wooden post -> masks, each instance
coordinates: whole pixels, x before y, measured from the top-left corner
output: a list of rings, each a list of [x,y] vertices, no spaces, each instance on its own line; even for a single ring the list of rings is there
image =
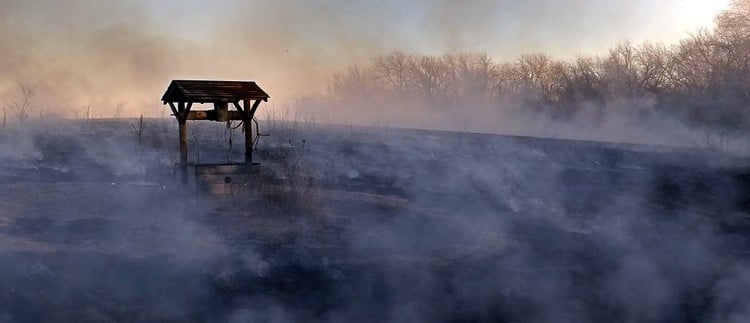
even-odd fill
[[[187,113],[185,105],[185,102],[179,102],[178,105],[177,113],[175,116],[178,121],[179,127],[180,153],[180,166],[181,180],[183,184],[187,184],[188,180],[188,172],[187,168],[188,156],[188,141],[187,126]]]
[[[185,168],[187,164],[188,158],[188,142],[186,118],[185,103],[180,101],[178,104],[178,114],[176,117],[178,121],[179,125],[180,152],[180,162],[182,167]]]
[[[250,100],[246,99],[243,102],[243,118],[245,138],[245,164],[252,165],[253,142],[252,129],[252,120],[253,116],[251,115]]]

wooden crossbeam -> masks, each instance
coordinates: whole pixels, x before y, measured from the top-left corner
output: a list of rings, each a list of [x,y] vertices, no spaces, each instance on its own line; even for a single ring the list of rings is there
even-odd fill
[[[188,102],[186,107],[184,111],[182,111],[182,115],[181,116],[183,120],[186,120],[187,118],[187,116],[191,109],[193,104],[193,102]]]
[[[178,115],[178,111],[173,102],[168,102],[169,106],[173,113],[173,115],[177,117]]]
[[[253,103],[252,108],[250,111],[247,115],[248,116],[248,120],[246,121],[250,121],[253,118],[255,113],[259,106],[262,101],[260,100],[255,100],[254,105]],[[248,101],[247,101],[245,102],[250,102]]]
[[[216,112],[213,110],[199,110],[197,111],[189,111],[187,115],[187,120],[203,120],[216,121],[217,119]],[[243,113],[239,111],[233,111],[228,111],[229,116],[229,120],[236,120],[240,121],[244,119]]]
[[[243,112],[243,109],[239,103],[240,102],[232,102],[237,111],[242,112]]]
[[[168,104],[176,119],[181,122],[187,120],[187,117],[190,110],[193,104],[193,102],[181,102],[177,102],[178,104],[177,108],[174,103],[175,102],[168,102]]]

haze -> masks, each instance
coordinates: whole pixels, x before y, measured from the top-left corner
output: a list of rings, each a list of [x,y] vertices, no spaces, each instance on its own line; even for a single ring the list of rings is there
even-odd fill
[[[320,1],[147,1],[21,1],[0,0],[0,79],[0,99],[7,101],[17,95],[19,82],[36,88],[35,104],[43,104],[71,117],[81,114],[83,107],[91,103],[94,116],[113,116],[117,104],[124,115],[164,115],[158,99],[169,80],[175,78],[255,79],[270,93],[275,104],[282,105],[293,101],[296,96],[324,91],[329,76],[350,64],[366,63],[373,57],[395,50],[431,54],[476,51],[486,52],[497,60],[511,59],[523,53],[544,52],[558,58],[602,53],[619,41],[655,41],[671,43],[700,28],[711,28],[714,16],[728,5],[725,0],[613,1],[580,0],[576,1],[475,1],[468,3],[448,1]]]

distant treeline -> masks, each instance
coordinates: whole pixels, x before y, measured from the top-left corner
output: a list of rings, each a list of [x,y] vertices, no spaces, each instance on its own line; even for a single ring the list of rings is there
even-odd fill
[[[648,102],[649,109],[677,117],[686,124],[732,132],[748,129],[750,122],[750,0],[734,0],[728,9],[716,16],[716,28],[700,30],[673,45],[654,43],[635,44],[626,42],[615,45],[606,55],[565,60],[557,60],[545,54],[524,55],[512,62],[496,62],[486,53],[451,54],[442,56],[420,55],[398,52],[374,58],[369,64],[351,66],[331,80],[326,101],[337,106],[378,105],[380,109],[396,109],[405,103],[410,105],[459,107],[468,104],[502,105],[511,102],[525,109],[547,113],[558,119],[572,118],[585,107],[604,114],[612,102],[626,102],[617,106],[628,108],[627,102]],[[640,108],[632,103],[634,111]]]

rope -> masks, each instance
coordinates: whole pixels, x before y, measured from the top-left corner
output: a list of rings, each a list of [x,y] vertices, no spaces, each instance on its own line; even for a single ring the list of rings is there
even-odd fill
[[[230,129],[235,130],[242,126],[243,125],[243,121],[241,121],[236,125],[238,126],[232,127],[232,120],[228,120],[230,121],[227,121],[227,128]],[[243,130],[244,132],[244,129]]]

